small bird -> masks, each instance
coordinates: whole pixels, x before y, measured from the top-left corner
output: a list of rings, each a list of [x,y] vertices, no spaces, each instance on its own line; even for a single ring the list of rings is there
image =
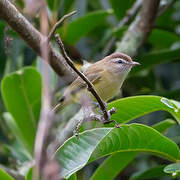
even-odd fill
[[[136,65],[140,65],[140,63],[133,61],[132,61],[131,57],[123,53],[120,53],[116,52],[112,54],[97,62],[93,64],[84,71],[84,74],[93,85],[98,94],[102,99],[105,103],[107,101],[117,94],[123,83],[126,77],[130,71],[132,67]],[[53,109],[53,111],[57,111],[60,106],[68,104],[72,102],[72,101],[79,102],[81,101],[82,95],[86,95],[92,102],[96,102],[96,100],[92,94],[87,90],[87,85],[79,76],[72,84],[68,86],[63,95],[58,102],[58,103]]]

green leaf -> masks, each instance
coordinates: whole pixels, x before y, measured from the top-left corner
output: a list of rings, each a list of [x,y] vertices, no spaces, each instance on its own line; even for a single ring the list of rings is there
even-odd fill
[[[90,162],[107,155],[111,153],[118,152],[134,151],[139,152],[145,152],[152,153],[156,155],[161,156],[172,161],[177,161],[175,160],[180,159],[180,151],[178,147],[174,142],[160,134],[159,132],[150,127],[144,125],[133,123],[135,124],[128,125],[124,125],[123,124],[122,129],[117,128],[113,128],[109,134],[99,143],[97,148],[96,148],[91,156]]]
[[[138,153],[139,152],[118,152],[120,153],[116,153],[109,156],[111,157],[106,158],[106,160],[98,167],[93,175],[90,180],[99,180],[101,179],[106,180],[114,179],[129,163],[134,160],[134,159]],[[153,124],[153,128],[162,133],[163,132],[170,127],[175,124],[175,121],[168,119],[166,120],[161,122],[154,125]]]
[[[97,11],[90,13],[86,14],[86,15],[75,20],[70,23],[69,23],[58,31],[63,39],[63,40],[69,44],[73,44],[77,42],[80,38],[84,36],[102,22],[103,22],[106,17],[113,12],[110,10],[100,10],[102,11]]]
[[[172,174],[173,178],[174,177],[180,176],[180,163],[174,163],[172,164],[171,164],[165,167],[164,170],[165,173],[169,173]]]
[[[137,61],[141,63],[141,66],[136,67],[131,71],[131,75],[133,75],[138,74],[136,73],[145,69],[151,68],[157,64],[165,63],[166,62],[170,62],[176,60],[180,58],[180,49],[176,49],[174,50],[162,50],[157,52],[151,53],[137,57]]]
[[[88,160],[90,162],[113,153],[122,152],[146,152],[160,156],[170,160],[175,161],[180,158],[180,152],[178,146],[174,142],[163,136],[158,132],[152,128],[148,127],[144,125],[136,124],[132,124],[130,125],[123,125],[122,129],[116,128],[100,128],[87,131],[83,132],[78,139],[74,136],[66,141],[61,148],[60,147],[56,153],[56,156],[60,163],[62,172],[61,171],[61,175],[67,178],[87,164]]]
[[[148,43],[151,43],[153,45],[153,49],[157,50],[157,48],[165,49],[166,47],[166,49],[171,47],[173,43],[178,42],[176,41],[180,41],[180,36],[179,36],[174,33],[164,30],[158,29],[154,29],[148,39]]]
[[[109,1],[113,9],[115,14],[119,20],[123,18],[126,14],[127,10],[131,8],[131,7],[135,1],[133,0],[125,0],[127,1],[121,0],[111,0]]]
[[[16,126],[15,131],[19,131],[18,136],[20,136],[22,140],[22,142],[29,152],[32,154],[33,150],[35,134],[36,134],[37,123],[39,118],[40,111],[41,97],[41,77],[39,73],[35,68],[29,67],[28,68],[24,68],[5,77],[2,81],[1,88],[3,99],[7,109],[11,114],[15,122]]]
[[[130,178],[130,180],[142,180],[151,179],[158,178],[164,176],[166,176],[166,173],[163,172],[163,170],[165,166],[166,165],[159,165],[161,166],[154,167],[142,172],[137,173]]]
[[[156,24],[156,26],[162,28],[160,29],[165,29],[169,31],[174,31],[176,27],[179,23],[178,21],[173,20],[173,17],[172,19],[174,12],[175,12],[173,8],[168,8],[161,16],[157,17]]]
[[[169,119],[162,121],[152,126],[153,128],[160,132],[163,132],[169,128],[176,124],[177,123],[173,120]]]
[[[27,173],[25,179],[26,180],[32,180],[33,170],[33,168],[30,168]]]
[[[90,179],[91,180],[113,180],[119,173],[121,171],[135,158],[138,153],[136,152],[121,152],[113,154],[104,161],[98,168]]]
[[[14,178],[13,178],[3,170],[0,168],[0,179],[3,180],[14,180]]]
[[[73,137],[69,138],[59,150],[57,151],[56,156],[60,162],[62,172],[61,173],[62,176],[66,176],[66,178],[70,177],[71,175],[80,169],[86,164],[90,157],[90,156],[95,148],[105,135],[106,136],[111,130],[111,128],[103,128],[99,129],[91,130],[85,132],[81,134],[79,134],[79,138]]]
[[[176,108],[172,107],[169,107],[168,104],[164,103],[164,101],[162,101],[163,97],[155,96],[151,96],[147,95],[149,96],[136,96],[125,98],[120,99],[112,102],[108,104],[108,109],[115,107],[117,111],[116,113],[112,115],[112,119],[116,120],[119,123],[124,123],[129,122],[129,121],[134,119],[152,112],[157,111],[163,110],[169,112],[180,124],[180,111],[176,104]],[[165,99],[172,103],[174,102],[171,100]]]
[[[77,180],[77,177],[75,172],[74,174],[69,177],[68,180]]]

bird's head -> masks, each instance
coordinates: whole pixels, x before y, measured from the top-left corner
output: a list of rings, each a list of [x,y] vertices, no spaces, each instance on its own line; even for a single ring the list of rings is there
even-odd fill
[[[128,73],[131,69],[133,67],[136,65],[140,65],[140,63],[133,61],[130,56],[127,55],[123,53],[114,53],[104,58],[104,61],[106,65],[107,69],[113,73],[113,72],[118,74],[120,75],[124,74],[128,74]]]

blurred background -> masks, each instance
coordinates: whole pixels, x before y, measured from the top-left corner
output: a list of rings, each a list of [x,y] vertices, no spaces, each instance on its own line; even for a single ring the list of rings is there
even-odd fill
[[[131,18],[129,23],[123,27],[119,27],[119,23],[127,14],[127,10],[131,8],[136,0],[47,0],[47,5],[50,29],[59,18],[65,14],[73,10],[77,10],[77,14],[69,19],[57,30],[60,34],[68,52],[74,61],[77,67],[81,67],[83,60],[92,63],[115,51],[117,42],[121,40],[129,25],[134,20],[135,15]],[[154,29],[142,47],[138,51],[134,59],[142,64],[140,67],[134,69],[126,80],[119,95],[115,98],[139,95],[159,95],[176,100],[180,100],[180,1],[177,0],[165,11],[157,18]],[[20,36],[9,27],[6,22],[0,19],[0,80],[6,75],[19,69],[25,66],[32,66],[36,67],[40,70],[42,65],[40,59],[34,51],[22,40]],[[7,126],[4,122],[4,114],[6,111],[1,95],[0,98],[0,160],[1,164],[13,166],[19,158],[19,163],[25,162],[26,158],[17,141],[10,132]],[[115,179],[127,180],[133,173],[143,171],[158,164],[166,163],[164,159],[142,154],[141,154]],[[40,26],[39,15],[40,17],[38,2],[31,0],[13,0],[16,6],[34,26],[39,30]],[[138,122],[149,125],[159,122],[170,117],[169,113],[163,112],[155,112],[141,118]],[[62,80],[50,68],[51,90],[54,95],[54,99],[61,96]],[[78,174],[78,179],[88,179],[103,160],[98,161],[83,168]],[[180,127],[175,126],[167,130],[166,135],[180,145]],[[65,119],[69,119],[76,111],[69,107],[71,114],[64,112],[63,115]],[[173,0],[161,0],[161,7],[165,6]],[[115,38],[115,42],[108,47],[111,38]],[[166,180],[171,179],[171,177],[163,177],[159,180]],[[58,46],[54,42],[54,47]]]

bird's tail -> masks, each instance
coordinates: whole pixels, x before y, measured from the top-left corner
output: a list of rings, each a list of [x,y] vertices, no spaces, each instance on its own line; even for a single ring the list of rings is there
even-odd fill
[[[56,113],[58,110],[59,108],[60,110],[60,106],[61,108],[65,99],[63,96],[53,108],[52,111]]]

